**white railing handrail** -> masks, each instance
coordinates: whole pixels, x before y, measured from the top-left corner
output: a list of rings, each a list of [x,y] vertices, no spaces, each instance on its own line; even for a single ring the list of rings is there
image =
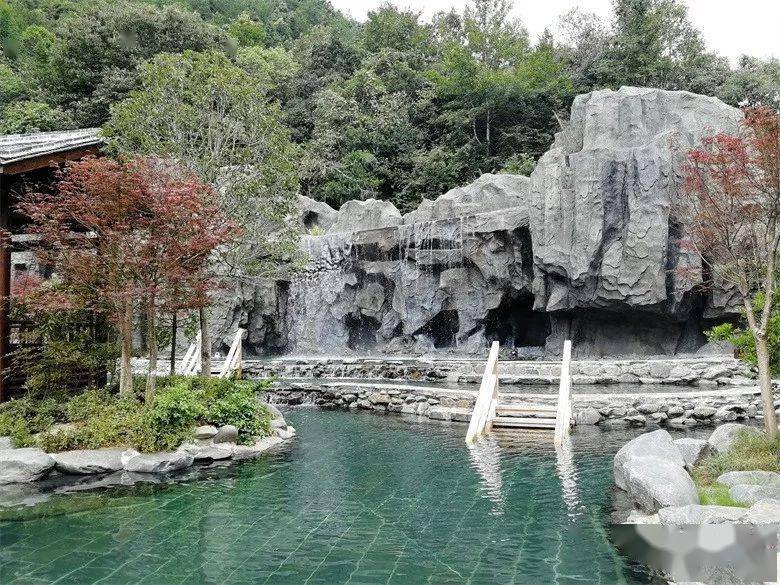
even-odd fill
[[[220,378],[227,378],[235,371],[241,368],[243,355],[242,346],[242,340],[245,329],[239,328],[236,333],[232,342],[228,353],[217,376]],[[188,376],[197,374],[201,368],[201,350],[202,346],[201,339],[201,332],[199,331],[195,340],[191,343],[186,352],[179,367],[178,372],[182,375]]]
[[[568,436],[570,430],[572,406],[571,399],[571,376],[570,372],[571,354],[571,341],[567,339],[564,343],[560,379],[558,402],[557,406],[556,417],[555,435],[554,440],[555,445],[562,445],[565,437]]]
[[[201,345],[201,333],[199,330],[195,340],[191,343],[186,352],[179,369],[180,374],[185,375],[193,375],[198,367],[200,359]]]
[[[227,378],[236,370],[240,368],[242,357],[242,337],[245,330],[240,327],[237,331],[229,351],[222,368],[218,375],[219,378]]]
[[[498,397],[498,369],[499,341],[493,341],[485,367],[479,392],[477,396],[466,436],[466,442],[471,443],[489,428],[495,415],[496,406]]]

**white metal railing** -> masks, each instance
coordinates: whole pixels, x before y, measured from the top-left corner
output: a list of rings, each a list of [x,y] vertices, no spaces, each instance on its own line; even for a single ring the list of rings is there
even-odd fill
[[[199,330],[196,339],[188,348],[185,354],[179,369],[179,374],[184,375],[194,375],[200,370],[201,356],[201,333]]]
[[[240,328],[239,328],[235,336],[222,368],[217,376],[220,378],[226,378],[232,375],[234,371],[240,370],[242,358],[242,337],[245,330]]]
[[[242,339],[245,329],[238,328],[226,358],[218,374],[218,378],[226,378],[230,376],[237,370],[241,370],[242,360]],[[188,348],[178,369],[179,375],[195,375],[199,373],[201,369],[201,350],[202,346],[201,339],[201,332],[199,331],[195,340]]]
[[[556,421],[554,442],[556,446],[563,444],[564,438],[568,436],[570,429],[572,408],[571,397],[571,376],[570,372],[571,354],[571,341],[567,339],[564,343],[560,379],[559,392],[556,416]]]
[[[495,416],[498,397],[498,367],[499,341],[494,341],[491,347],[483,375],[480,388],[465,439],[467,443],[471,443],[480,435],[490,430],[492,421]]]

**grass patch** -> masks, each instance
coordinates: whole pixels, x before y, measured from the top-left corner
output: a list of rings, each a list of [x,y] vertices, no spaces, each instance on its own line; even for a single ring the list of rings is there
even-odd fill
[[[37,446],[48,452],[107,447],[131,447],[146,452],[176,449],[183,442],[191,438],[193,427],[206,424],[218,426],[229,424],[236,426],[239,432],[239,442],[249,444],[257,437],[268,436],[271,414],[257,399],[256,393],[266,388],[266,383],[208,378],[172,376],[158,378],[158,389],[151,404],[146,404],[136,396],[121,398],[104,390],[91,389],[72,397],[37,399],[29,397],[11,401],[0,407],[0,435],[10,435],[16,447]]]
[[[693,476],[697,484],[701,486],[712,486],[720,475],[729,471],[746,471],[759,470],[780,472],[780,438],[772,439],[765,434],[743,433],[727,452],[709,457],[693,469]]]
[[[707,505],[730,506],[739,507],[746,507],[745,505],[737,502],[732,499],[729,493],[729,487],[723,484],[716,483],[706,486],[697,486],[701,505]]]

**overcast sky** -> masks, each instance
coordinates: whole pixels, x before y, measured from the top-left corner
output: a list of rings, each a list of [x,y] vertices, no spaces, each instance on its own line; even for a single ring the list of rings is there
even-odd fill
[[[772,56],[780,57],[780,0],[686,0],[691,20],[702,33],[710,48],[734,61],[741,54],[763,57]],[[514,15],[521,19],[534,38],[547,26],[552,25],[558,16],[576,6],[608,19],[611,0],[515,0]],[[454,7],[461,9],[464,4],[463,0],[427,0],[423,3],[410,0],[392,0],[394,5],[421,11],[427,17],[436,12]],[[335,7],[359,20],[364,20],[368,11],[382,4],[384,0],[330,0]]]

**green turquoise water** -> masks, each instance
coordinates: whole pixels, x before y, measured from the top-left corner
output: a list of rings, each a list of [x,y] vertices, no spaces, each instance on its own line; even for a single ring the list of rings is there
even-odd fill
[[[463,444],[464,426],[408,421],[400,417],[314,410],[291,411],[288,417],[300,435],[279,452],[227,468],[204,470],[200,479],[164,485],[138,485],[85,493],[54,495],[44,503],[21,509],[5,510],[0,529],[0,583],[208,583],[363,584],[470,583],[527,584],[644,583],[649,579],[640,568],[630,566],[609,542],[604,508],[611,479],[611,456],[626,436],[604,433],[574,437],[572,459],[557,457],[545,440],[499,445],[490,442],[473,452]]]

